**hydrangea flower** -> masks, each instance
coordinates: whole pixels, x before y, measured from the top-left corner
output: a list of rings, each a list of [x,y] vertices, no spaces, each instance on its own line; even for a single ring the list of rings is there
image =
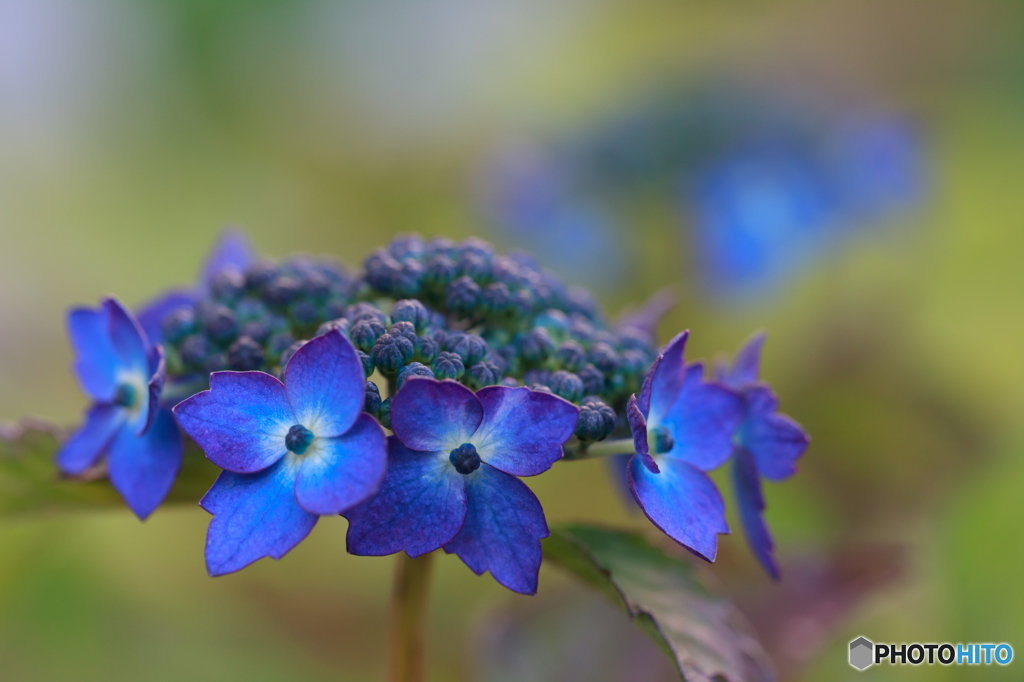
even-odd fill
[[[212,576],[234,572],[267,555],[278,560],[308,535],[321,515],[336,515],[374,495],[385,472],[387,454],[384,432],[371,416],[362,412],[366,388],[362,365],[352,344],[336,329],[305,344],[289,359],[281,380],[260,371],[212,373],[209,388],[173,408],[181,427],[223,471],[199,504],[214,516],[209,528],[206,547],[207,569]]]
[[[656,360],[642,388],[639,400],[634,394],[626,405],[636,453],[629,462],[629,484],[634,497],[646,516],[665,533],[691,551],[712,562],[717,554],[717,535],[729,532],[721,494],[706,472],[724,463],[732,453],[732,437],[743,416],[743,400],[726,387],[703,380],[704,367],[701,363],[687,365],[682,356],[689,332],[682,332],[670,342]]]
[[[65,475],[80,475],[100,463],[104,456],[110,481],[136,515],[144,520],[166,497],[179,470],[182,456],[181,438],[171,412],[160,408],[159,400],[165,378],[165,366],[161,346],[152,346],[134,317],[117,300],[105,299],[98,309],[78,308],[69,312],[67,326],[76,358],[74,369],[84,391],[93,401],[86,414],[85,422],[62,447],[55,458],[58,466]]]
[[[519,387],[489,386],[475,393],[455,381],[411,377],[393,399],[391,423],[395,435],[388,440],[388,472],[376,497],[342,514],[349,520],[348,551],[358,555],[387,555],[403,550],[413,558],[443,547],[447,553],[456,553],[477,576],[488,570],[501,585],[519,593],[535,594],[541,558],[540,540],[549,534],[541,505],[529,488],[515,477],[541,474],[563,455],[561,445],[572,436],[579,408],[553,395]]]
[[[808,447],[809,439],[802,427],[789,417],[777,412],[778,400],[769,386],[758,379],[761,353],[766,335],[759,333],[750,339],[738,353],[732,366],[716,363],[715,376],[723,383],[740,392],[744,401],[744,418],[734,439],[732,477],[747,539],[755,555],[766,571],[776,580],[780,576],[774,556],[774,545],[763,516],[765,507],[760,478],[764,477],[772,481],[781,481],[796,473],[796,461]]]
[[[161,343],[163,334],[162,324],[167,315],[177,309],[191,306],[208,294],[215,278],[226,269],[235,269],[240,275],[255,260],[255,252],[245,235],[239,231],[229,229],[222,233],[205,261],[197,284],[190,290],[176,290],[167,291],[143,306],[138,313],[138,321],[152,343]]]

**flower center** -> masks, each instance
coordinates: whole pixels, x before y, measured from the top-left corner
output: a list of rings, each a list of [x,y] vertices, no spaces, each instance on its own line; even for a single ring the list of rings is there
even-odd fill
[[[290,451],[298,455],[304,454],[315,439],[314,435],[310,430],[299,424],[295,424],[290,429],[286,436],[285,440],[286,448]]]
[[[671,434],[667,428],[662,426],[658,426],[651,430],[648,438],[649,446],[653,450],[653,454],[662,454],[671,451],[675,445],[674,440]]]
[[[481,459],[474,445],[469,443],[464,443],[450,452],[449,460],[458,473],[465,475],[470,474],[479,468],[481,463]]]
[[[129,407],[135,404],[138,395],[138,391],[136,387],[127,383],[122,383],[117,386],[114,398],[114,402],[117,406],[124,407]]]

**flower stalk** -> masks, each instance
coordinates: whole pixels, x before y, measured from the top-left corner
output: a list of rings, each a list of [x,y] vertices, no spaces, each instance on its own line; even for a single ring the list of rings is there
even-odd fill
[[[424,652],[425,648],[425,623],[433,559],[433,552],[414,559],[401,551],[397,557],[391,616],[390,682],[422,682],[425,678]]]
[[[620,454],[634,454],[634,442],[632,437],[598,442],[585,446],[579,446],[575,448],[565,447],[564,460],[572,460],[595,459]]]

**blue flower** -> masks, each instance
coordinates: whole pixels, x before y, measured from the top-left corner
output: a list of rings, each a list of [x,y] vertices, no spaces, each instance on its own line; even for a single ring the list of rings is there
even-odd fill
[[[267,555],[279,560],[311,532],[320,515],[336,515],[374,494],[384,475],[387,454],[383,430],[371,416],[362,412],[365,395],[363,367],[352,344],[336,329],[305,344],[292,356],[283,373],[284,382],[260,371],[212,373],[209,390],[197,394],[173,408],[179,423],[215,464],[225,469],[199,504],[214,516],[207,535],[206,558],[208,572],[214,576],[234,572]]]
[[[388,440],[388,471],[377,496],[343,514],[349,521],[348,552],[359,555],[384,555],[404,550],[412,558],[443,547],[447,553],[456,553],[477,576],[488,570],[499,583],[518,593],[535,594],[541,558],[540,540],[549,534],[541,505],[528,487],[515,477],[541,474],[563,455],[561,445],[573,435],[579,409],[559,397],[522,388],[491,386],[474,393],[455,381],[412,377],[394,397],[390,421],[395,435]]]
[[[732,477],[748,542],[762,566],[775,580],[780,576],[774,556],[774,545],[763,516],[765,507],[760,478],[780,482],[796,473],[796,461],[808,447],[809,439],[802,427],[790,418],[777,412],[778,400],[769,386],[758,379],[761,353],[766,335],[759,333],[752,337],[738,353],[731,368],[722,363],[716,363],[715,374],[719,380],[740,393],[744,401],[744,417],[734,439]]]
[[[76,357],[74,369],[84,391],[93,401],[86,414],[86,421],[59,450],[56,460],[61,472],[77,476],[99,464],[104,456],[110,481],[136,515],[143,520],[166,498],[180,467],[182,447],[180,435],[170,411],[160,408],[159,399],[166,376],[162,347],[151,345],[135,318],[116,299],[106,299],[98,309],[81,308],[72,310],[68,316],[68,331]]]
[[[190,307],[209,294],[210,289],[217,276],[226,270],[232,270],[241,275],[255,259],[255,252],[243,233],[232,228],[222,233],[207,258],[202,269],[198,283],[190,290],[174,290],[168,291],[142,306],[137,315],[138,321],[152,343],[160,343],[163,339],[162,325],[165,318],[172,312],[179,308]]]
[[[627,416],[633,437],[636,454],[630,460],[628,472],[631,490],[635,499],[648,518],[665,533],[691,551],[710,561],[714,560],[717,550],[717,534],[729,533],[722,496],[706,472],[724,463],[732,452],[732,437],[743,415],[743,401],[736,393],[723,386],[703,380],[703,364],[686,365],[682,355],[689,332],[683,332],[674,338],[658,357],[642,388],[640,397],[632,396],[627,405]]]

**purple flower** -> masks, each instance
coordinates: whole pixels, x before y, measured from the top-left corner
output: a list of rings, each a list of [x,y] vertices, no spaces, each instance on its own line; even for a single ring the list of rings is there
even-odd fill
[[[383,430],[372,417],[362,412],[365,382],[361,363],[353,346],[337,329],[306,343],[289,361],[284,372],[284,382],[260,371],[211,373],[210,390],[199,393],[173,408],[181,426],[223,471],[199,504],[214,516],[207,535],[206,558],[208,572],[213,576],[234,572],[263,557],[281,558],[310,533],[320,515],[336,515],[374,495],[386,470],[386,446]]]
[[[632,431],[636,453],[629,463],[629,482],[634,497],[648,518],[665,533],[691,551],[710,561],[714,560],[717,550],[717,535],[730,532],[724,515],[724,503],[718,489],[705,472],[716,468],[727,460],[732,450],[731,439],[743,415],[743,400],[729,388],[703,380],[703,364],[686,365],[682,355],[689,332],[683,332],[674,338],[658,357],[642,388],[640,397],[632,396],[627,404],[627,416]]]
[[[232,228],[223,232],[207,257],[201,272],[198,283],[190,290],[170,290],[142,306],[137,316],[140,325],[153,343],[161,343],[163,334],[161,324],[168,314],[179,308],[190,307],[207,294],[215,277],[226,269],[233,269],[242,274],[255,259],[255,252],[243,233]]]
[[[541,558],[540,540],[550,534],[540,504],[529,488],[515,477],[541,474],[563,455],[561,445],[573,435],[579,409],[552,394],[502,386],[485,387],[475,394],[456,381],[412,377],[395,396],[390,419],[395,435],[388,441],[388,471],[377,496],[343,514],[350,522],[347,538],[349,552],[359,555],[384,555],[404,550],[412,558],[443,547],[447,553],[456,553],[477,576],[488,570],[499,583],[518,593],[535,594]]]
[[[105,299],[98,309],[78,308],[69,313],[67,322],[69,335],[76,357],[74,369],[84,391],[94,401],[87,411],[84,425],[78,429],[57,453],[56,462],[62,472],[69,475],[79,475],[99,464],[104,456],[111,483],[138,517],[143,520],[162,502],[171,487],[181,464],[182,448],[180,435],[170,411],[160,408],[159,400],[165,377],[165,368],[162,347],[151,345],[135,318],[116,299]]]
[[[766,335],[760,333],[752,337],[737,354],[732,367],[717,362],[714,373],[718,379],[741,394],[744,401],[744,417],[734,440],[732,477],[748,542],[762,566],[775,580],[780,576],[774,556],[774,545],[763,516],[765,507],[760,478],[780,482],[796,473],[796,461],[807,448],[810,439],[800,425],[790,418],[777,412],[778,400],[769,385],[758,380],[761,353]]]

